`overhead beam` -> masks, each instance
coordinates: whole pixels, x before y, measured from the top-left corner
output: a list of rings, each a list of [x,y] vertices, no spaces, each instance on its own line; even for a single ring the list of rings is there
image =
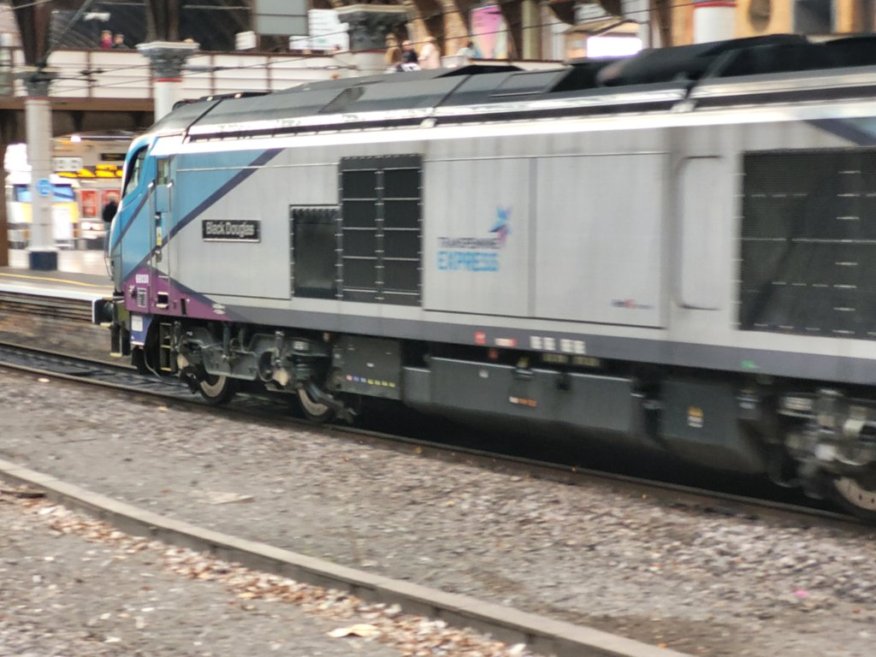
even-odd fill
[[[406,8],[408,15],[408,37],[417,44],[417,51],[429,35],[429,31],[420,9],[414,0],[400,0],[394,4],[398,4]]]
[[[147,41],[164,41],[175,42],[180,40],[179,32],[180,4],[179,0],[145,0],[147,24]]]
[[[510,59],[517,59],[522,57],[523,51],[523,41],[521,0],[499,0],[499,6],[505,21],[508,32],[508,54]]]
[[[461,48],[465,47],[470,39],[470,32],[468,24],[467,4],[460,0],[439,0],[442,13],[444,41],[443,40],[444,53],[448,55],[455,55]]]
[[[651,0],[651,14],[656,20],[656,26],[659,37],[659,47],[669,47],[673,45],[672,16],[672,0]]]
[[[31,0],[12,0],[12,5],[19,30],[25,63],[30,66],[35,66],[46,59],[48,48],[52,5],[46,2],[36,3]]]
[[[410,4],[412,5],[419,20],[423,22],[426,32],[426,36],[433,36],[438,40],[439,44],[443,44],[445,38],[444,17],[445,10],[440,0],[411,0]],[[451,7],[450,10],[455,12],[455,7]]]

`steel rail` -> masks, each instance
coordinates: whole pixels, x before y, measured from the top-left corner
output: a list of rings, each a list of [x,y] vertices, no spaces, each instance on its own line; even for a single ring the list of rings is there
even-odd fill
[[[22,292],[0,291],[0,312],[4,312],[55,319],[90,322],[92,310],[90,302],[84,300],[66,299]]]
[[[610,486],[614,491],[674,508],[680,508],[708,515],[778,520],[795,523],[826,525],[847,530],[873,531],[870,526],[851,515],[837,511],[707,489],[688,485],[507,454],[491,450],[343,425],[315,425],[308,420],[292,416],[286,396],[239,395],[229,406],[211,406],[192,393],[186,385],[176,379],[139,374],[132,368],[0,342],[0,367],[54,378],[165,399],[210,414],[223,414],[230,417],[242,415],[271,427],[307,427],[310,431],[316,426],[333,436],[399,452],[454,463],[461,463],[516,476],[536,478],[576,486],[593,485]]]

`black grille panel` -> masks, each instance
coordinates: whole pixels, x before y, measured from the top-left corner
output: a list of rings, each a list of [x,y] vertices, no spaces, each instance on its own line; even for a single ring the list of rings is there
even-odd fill
[[[421,287],[421,220],[422,193],[421,189],[422,161],[419,155],[344,158],[339,162],[342,269],[340,297],[350,300],[416,305],[420,303]]]
[[[741,243],[740,329],[810,335],[876,338],[876,215],[869,211],[876,206],[876,152],[862,149],[750,153],[744,157],[743,213]]]

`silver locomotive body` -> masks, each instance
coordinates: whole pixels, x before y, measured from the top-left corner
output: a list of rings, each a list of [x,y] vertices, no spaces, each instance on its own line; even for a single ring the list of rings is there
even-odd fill
[[[876,373],[876,216],[876,68],[866,66],[706,77],[696,83],[677,80],[569,88],[568,77],[605,67],[586,62],[555,71],[435,72],[323,83],[268,96],[206,100],[182,107],[133,146],[111,250],[117,295],[114,305],[114,351],[132,354],[144,368],[185,377],[212,401],[225,401],[236,382],[247,381],[298,395],[311,417],[350,416],[349,400],[362,395],[397,399],[411,406],[467,419],[530,425],[669,451],[713,467],[794,479],[818,495],[830,490],[866,512],[876,512],[873,381]]]

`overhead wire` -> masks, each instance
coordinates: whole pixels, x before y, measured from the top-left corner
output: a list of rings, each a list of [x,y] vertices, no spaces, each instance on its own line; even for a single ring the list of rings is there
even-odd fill
[[[38,63],[38,66],[45,67],[49,56],[56,48],[58,43],[69,33],[72,28],[88,10],[94,2],[94,0],[86,0],[74,14],[70,19],[60,34],[51,38],[47,50]]]
[[[53,2],[53,0],[34,0],[34,1],[26,4],[16,5],[10,5],[14,12],[15,11],[22,9],[28,8],[41,5],[46,4]]]
[[[211,67],[207,70],[184,70],[187,76],[205,75],[218,71],[267,69],[277,63],[291,63],[310,60],[320,55],[300,55],[285,57],[272,54],[260,54],[260,56],[272,58],[267,62],[260,62],[255,64],[240,66],[225,66]],[[89,75],[84,77],[106,74],[118,75],[131,71],[139,71],[152,68],[148,62],[140,65],[117,67],[100,71],[96,70],[89,70]],[[144,76],[136,76],[132,79],[128,79],[115,82],[101,82],[99,86],[103,88],[124,86],[148,83],[152,78],[151,73]],[[92,82],[85,81],[80,86],[64,85],[64,90],[70,92],[84,91],[94,86]],[[306,68],[302,70],[331,70],[340,68],[336,65],[329,64],[321,66]],[[305,82],[312,81],[310,78],[284,78],[285,82]],[[62,73],[61,80],[69,81],[77,79],[72,77],[65,77]]]
[[[207,70],[183,69],[187,75],[202,75],[223,70],[245,70],[266,69],[277,64],[301,62],[314,58],[314,54],[291,54],[287,55],[280,53],[256,53],[264,57],[270,57],[270,61],[236,66],[220,66]],[[551,21],[528,26],[523,29],[539,29],[557,24],[558,23]],[[135,66],[112,69],[114,73],[123,71],[150,67],[146,64],[141,66]],[[503,33],[507,30],[498,29],[493,31],[480,33],[481,36],[489,36]],[[330,37],[346,34],[347,30],[340,30],[334,33],[328,33],[320,36]],[[325,70],[335,70],[343,67],[334,64],[320,67]],[[360,51],[354,50],[347,50],[341,52],[353,55],[368,50],[364,49]],[[101,86],[118,86],[129,83],[109,83]],[[423,45],[425,41],[412,40],[413,45]],[[212,53],[196,53],[195,56],[208,56]],[[327,50],[323,56],[330,56],[334,54]],[[81,89],[86,89],[91,85],[84,85]],[[303,79],[300,81],[305,82],[310,80]],[[218,53],[222,54],[236,54],[234,53]],[[459,38],[471,38],[468,36]],[[247,54],[243,56],[255,56]]]

